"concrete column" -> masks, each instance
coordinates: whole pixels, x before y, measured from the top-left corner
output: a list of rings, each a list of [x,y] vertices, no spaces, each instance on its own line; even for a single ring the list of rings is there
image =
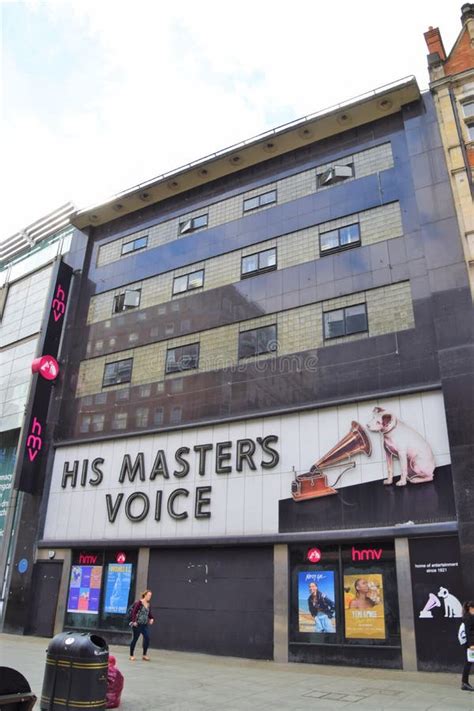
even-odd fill
[[[408,538],[395,538],[396,567],[400,620],[402,659],[403,670],[408,671],[417,671],[417,663],[414,622],[413,603],[410,564]]]
[[[141,594],[148,587],[148,575],[150,550],[147,546],[139,548],[136,579],[135,588],[135,601],[139,598]]]
[[[285,544],[276,544],[274,547],[274,647],[274,662],[288,663],[288,586],[289,582],[288,559],[288,546]]]
[[[72,551],[69,549],[65,549],[56,554],[57,556],[62,558],[63,564],[58,595],[58,601],[55,618],[54,627],[54,635],[55,635],[63,631],[65,617],[67,606],[67,599],[69,587],[69,583],[72,557]]]

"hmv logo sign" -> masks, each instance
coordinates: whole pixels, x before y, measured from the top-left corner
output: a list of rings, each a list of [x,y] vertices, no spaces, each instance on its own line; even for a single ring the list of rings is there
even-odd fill
[[[43,445],[42,431],[42,427],[39,421],[35,415],[32,420],[30,430],[26,442],[26,447],[28,455],[30,462],[33,462],[38,454],[41,450]]]
[[[60,283],[58,283],[56,288],[55,295],[52,301],[52,308],[54,319],[57,323],[64,315],[66,306],[66,293]]]
[[[356,562],[371,561],[377,561],[381,559],[383,555],[383,548],[374,549],[376,548],[356,549],[353,545],[351,553],[352,561]]]

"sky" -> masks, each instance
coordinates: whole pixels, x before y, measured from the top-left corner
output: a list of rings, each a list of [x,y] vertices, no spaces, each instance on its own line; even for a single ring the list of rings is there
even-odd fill
[[[158,0],[26,0],[22,2],[1,0],[1,90],[2,122],[0,151],[1,179],[0,242],[70,200],[81,209],[161,174],[250,137],[412,74],[423,91],[428,87],[424,33],[430,26],[439,27],[448,53],[459,33],[461,0],[400,0],[391,3],[378,0],[343,0],[282,3],[277,0],[222,2],[207,0],[165,2]]]

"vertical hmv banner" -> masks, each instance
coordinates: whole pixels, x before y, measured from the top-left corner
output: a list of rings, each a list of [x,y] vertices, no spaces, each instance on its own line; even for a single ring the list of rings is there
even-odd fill
[[[57,265],[52,288],[48,298],[44,316],[42,334],[38,347],[37,357],[32,365],[33,375],[25,423],[20,444],[15,488],[28,493],[38,492],[42,479],[42,473],[46,458],[45,445],[47,430],[47,418],[52,389],[59,372],[57,361],[71,285],[72,269],[61,261]]]

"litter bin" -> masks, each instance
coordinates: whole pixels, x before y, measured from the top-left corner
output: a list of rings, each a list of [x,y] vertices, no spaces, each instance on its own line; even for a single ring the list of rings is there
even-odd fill
[[[78,711],[82,709],[106,709],[106,701],[108,660],[108,646],[105,640],[99,636],[94,634],[73,632],[66,632],[56,635],[48,645],[40,708],[47,711]]]
[[[30,711],[33,707],[36,701],[36,696],[32,693],[29,684],[23,675],[14,669],[7,667],[0,667],[0,711]]]

